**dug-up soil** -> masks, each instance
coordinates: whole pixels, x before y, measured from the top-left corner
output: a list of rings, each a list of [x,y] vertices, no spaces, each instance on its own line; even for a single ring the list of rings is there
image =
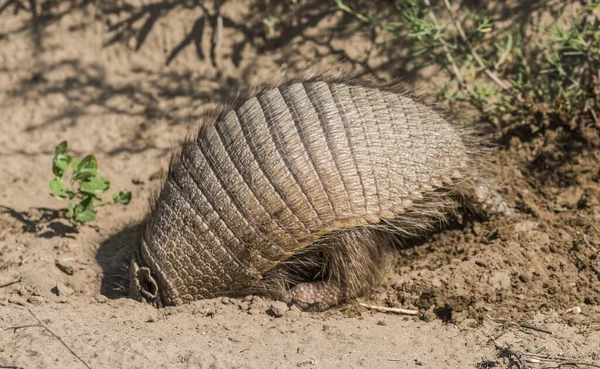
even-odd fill
[[[217,9],[211,2],[194,6],[181,2],[2,2],[0,10],[0,368],[265,368],[506,368],[556,367],[568,361],[600,364],[600,162],[598,129],[590,126],[585,142],[568,146],[558,143],[559,130],[535,136],[506,131],[493,156],[498,189],[518,213],[514,218],[483,219],[466,214],[453,220],[448,228],[401,248],[395,269],[371,297],[361,300],[371,305],[418,310],[417,316],[386,314],[367,309],[356,302],[321,314],[271,308],[274,302],[253,296],[202,301],[175,308],[156,309],[125,297],[125,261],[160,174],[168,164],[170,150],[204,113],[243,87],[272,81],[278,73],[293,77],[307,65],[320,71],[339,68],[385,80],[400,79],[425,89],[437,73],[415,68],[400,48],[364,31],[347,17],[326,11],[330,4],[316,1],[280,2],[230,0]],[[66,138],[75,157],[93,152],[115,190],[131,189],[134,198],[128,206],[101,207],[93,225],[75,229],[63,217],[64,202],[48,196],[54,145]],[[522,14],[506,8],[499,16],[518,18]],[[533,6],[525,10],[530,18],[544,11]],[[539,356],[518,356],[518,352],[535,353]]]

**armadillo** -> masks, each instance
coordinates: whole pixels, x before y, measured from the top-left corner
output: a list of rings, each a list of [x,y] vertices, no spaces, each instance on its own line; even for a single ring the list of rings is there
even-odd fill
[[[251,294],[263,294],[309,310],[324,310],[369,293],[379,280],[386,250],[399,239],[421,234],[446,220],[447,215],[466,202],[490,204],[498,208],[507,208],[480,176],[477,141],[464,127],[447,119],[435,109],[391,88],[377,88],[362,82],[340,82],[315,79],[290,82],[267,88],[219,113],[211,123],[203,125],[196,136],[184,143],[174,156],[162,188],[152,205],[130,262],[130,297],[158,306],[177,305],[200,299]]]

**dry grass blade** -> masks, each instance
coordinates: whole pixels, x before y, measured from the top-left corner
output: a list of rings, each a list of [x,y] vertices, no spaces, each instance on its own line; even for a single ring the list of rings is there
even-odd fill
[[[457,17],[448,0],[444,0],[444,3],[449,12],[453,22],[458,32],[461,39],[467,46],[471,54],[476,61],[479,66],[483,69],[490,79],[494,81],[500,88],[504,90],[508,90],[509,88],[504,82],[499,79],[497,75],[490,71],[480,57],[475,51],[467,37]]]
[[[553,333],[551,330],[541,327],[525,322],[515,322],[505,319],[491,318],[488,314],[487,318],[493,322],[501,324],[513,324],[517,326],[522,328],[534,330],[540,332],[546,333],[552,335]]]
[[[469,89],[471,88],[465,82],[451,54],[447,44],[443,42],[442,47],[446,57],[451,66],[451,68],[460,86]],[[434,23],[436,24],[438,23],[434,13],[432,11],[429,15]],[[424,2],[426,6],[431,7],[430,0],[425,0]]]
[[[500,352],[500,354],[511,358],[518,367],[525,369],[532,368],[528,364],[524,362],[524,358],[528,358],[533,359],[537,362],[549,362],[558,364],[557,368],[565,366],[584,366],[596,368],[600,368],[599,364],[578,361],[572,358],[558,356],[554,356],[515,350],[509,347],[500,345],[493,337],[491,339],[495,346]]]
[[[387,312],[399,314],[410,315],[417,315],[418,311],[414,310],[398,308],[392,308],[380,306],[371,305],[364,303],[359,303],[359,305],[368,309],[383,312]]]
[[[1,284],[0,283],[0,288],[8,287],[9,286],[20,282],[21,280],[22,279],[18,279],[11,281]]]
[[[36,327],[42,327],[60,341],[77,359],[89,369],[92,369],[90,365],[85,362],[62,338],[45,323],[30,309],[28,309],[29,313],[39,322],[36,324],[14,325],[3,329],[6,330],[13,330],[25,328]]]

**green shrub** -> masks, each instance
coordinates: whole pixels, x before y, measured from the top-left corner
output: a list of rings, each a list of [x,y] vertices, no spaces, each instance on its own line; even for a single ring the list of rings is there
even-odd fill
[[[428,0],[395,1],[394,6],[395,11],[379,18],[368,13],[363,3],[335,0],[338,9],[355,17],[361,22],[386,32],[391,32],[396,40],[409,41],[413,57],[427,64],[433,63],[447,73],[447,82],[440,86],[437,98],[449,102],[452,107],[456,104],[467,105],[480,113],[475,119],[489,122],[500,128],[509,128],[516,126],[528,126],[532,136],[550,127],[559,127],[580,138],[584,136],[582,131],[593,125],[600,129],[600,3],[594,2],[580,8],[577,15],[564,27],[557,22],[536,32],[540,41],[535,45],[528,44],[521,28],[514,27],[496,32],[494,18],[485,14],[476,14],[466,9],[454,11],[448,0],[441,0],[439,6],[432,6]],[[529,24],[532,30],[537,26]],[[449,19],[445,23],[439,19]]]
[[[52,162],[52,168],[55,178],[49,182],[52,196],[69,200],[67,211],[68,216],[76,225],[95,220],[97,211],[95,207],[111,204],[111,202],[105,202],[102,196],[110,189],[110,183],[106,177],[99,173],[97,161],[93,154],[88,155],[79,161],[66,153],[68,146],[67,141],[62,141],[55,149],[55,155]],[[132,195],[130,191],[122,192],[112,194],[112,204],[120,204],[127,205],[131,200]],[[67,184],[64,183],[67,178]]]

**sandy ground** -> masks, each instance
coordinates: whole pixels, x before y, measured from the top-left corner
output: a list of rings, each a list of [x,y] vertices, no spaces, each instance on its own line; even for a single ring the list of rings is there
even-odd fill
[[[0,5],[0,289],[0,357],[0,368],[81,368],[85,367],[59,340],[41,327],[8,328],[17,325],[36,324],[35,313],[92,368],[286,368],[295,367],[318,368],[480,368],[509,367],[515,359],[494,345],[533,352],[600,364],[600,204],[598,131],[590,127],[590,144],[576,147],[565,157],[553,144],[553,131],[542,137],[523,137],[506,133],[495,157],[499,189],[520,214],[512,219],[483,220],[470,216],[455,220],[448,229],[402,248],[396,269],[367,302],[378,305],[419,310],[415,317],[375,313],[354,303],[326,313],[306,313],[293,309],[276,318],[271,308],[272,302],[256,297],[200,301],[186,306],[157,310],[124,297],[126,259],[160,172],[167,166],[170,150],[207,110],[245,86],[272,81],[278,72],[291,77],[301,72],[309,62],[318,72],[340,67],[386,80],[401,78],[422,88],[430,87],[432,71],[417,69],[400,49],[379,36],[356,32],[357,26],[338,14],[327,14],[324,2],[283,3],[228,1],[217,11],[209,1],[205,6],[188,7],[168,2],[127,3],[118,1],[101,5],[75,1],[55,7],[10,1]],[[126,207],[101,207],[96,223],[76,230],[59,215],[65,204],[48,196],[54,145],[68,139],[71,152],[80,157],[93,151],[115,190],[130,189],[134,200]],[[537,6],[518,11],[501,8],[500,17],[536,17]],[[221,46],[213,42],[219,13],[224,21]],[[549,330],[552,334],[517,326],[519,320]],[[56,263],[72,268],[70,275],[58,268]],[[493,322],[487,317],[508,319],[508,324]],[[573,306],[582,309],[580,314],[571,313]],[[528,362],[532,368],[542,367],[540,363]]]

